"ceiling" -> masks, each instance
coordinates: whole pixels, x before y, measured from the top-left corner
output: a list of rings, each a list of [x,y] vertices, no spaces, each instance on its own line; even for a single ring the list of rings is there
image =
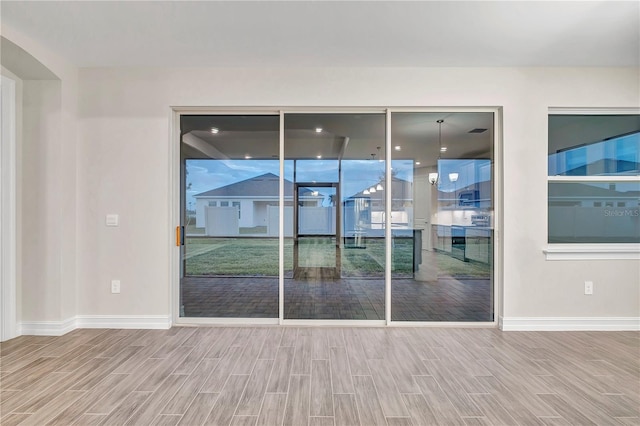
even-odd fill
[[[435,112],[407,113],[392,113],[391,126],[391,138],[394,146],[392,158],[420,161],[422,166],[432,166],[439,157],[461,159],[490,158],[493,144],[493,114],[485,112]],[[302,114],[289,113],[284,116],[285,159],[315,159],[320,156],[324,159],[353,159],[362,160],[385,159],[386,118],[384,113]],[[267,159],[278,158],[279,146],[279,116],[182,115],[181,120],[181,132],[183,136],[183,154],[189,158],[241,159],[249,157],[253,159]],[[475,129],[487,129],[479,133],[468,133]],[[448,148],[440,154],[440,146]],[[217,129],[217,133],[211,133],[212,128]],[[442,120],[441,129],[438,120]]]
[[[640,61],[640,1],[536,1],[532,2],[446,1],[352,1],[348,2],[328,1],[258,1],[174,1],[170,2],[106,1],[8,1],[2,0],[1,22],[45,46],[80,67],[162,66],[167,67],[384,67],[508,66],[638,66]]]

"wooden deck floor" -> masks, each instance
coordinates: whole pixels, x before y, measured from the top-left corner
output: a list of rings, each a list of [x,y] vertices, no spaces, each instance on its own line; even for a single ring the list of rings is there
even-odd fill
[[[430,425],[440,424],[479,425],[640,425],[640,332],[502,332],[492,329],[389,328],[185,327],[168,330],[77,330],[61,337],[20,337],[0,345],[1,425],[177,425]]]

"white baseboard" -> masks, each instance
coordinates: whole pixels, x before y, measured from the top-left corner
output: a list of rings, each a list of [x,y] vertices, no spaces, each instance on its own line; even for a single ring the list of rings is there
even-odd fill
[[[74,317],[61,321],[26,321],[19,323],[19,335],[57,336],[61,336],[77,328],[76,323],[76,318]]]
[[[119,316],[107,315],[105,316],[78,316],[62,321],[44,321],[20,322],[18,331],[21,335],[61,336],[77,328],[145,329],[169,329],[172,325],[170,316],[161,315],[139,316]],[[499,328],[504,331],[640,331],[640,317],[499,317]],[[301,325],[295,320],[291,325]]]
[[[169,329],[171,326],[171,320],[169,316],[165,315],[128,316],[112,315],[81,315],[76,317],[77,321],[77,328],[102,328],[125,329]]]
[[[161,315],[139,316],[108,316],[78,316],[62,321],[45,321],[23,322],[19,323],[19,335],[61,336],[78,328],[101,328],[124,329],[169,329],[172,324],[169,316]]]
[[[500,317],[499,322],[499,328],[504,331],[640,331],[640,317]]]

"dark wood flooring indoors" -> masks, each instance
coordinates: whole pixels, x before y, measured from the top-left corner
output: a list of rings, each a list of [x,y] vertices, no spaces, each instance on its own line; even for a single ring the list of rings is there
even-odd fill
[[[181,327],[168,330],[77,330],[61,337],[20,337],[1,344],[0,365],[1,391],[0,422],[3,426],[24,425],[328,425],[640,425],[640,332],[501,332],[495,329],[224,327]]]

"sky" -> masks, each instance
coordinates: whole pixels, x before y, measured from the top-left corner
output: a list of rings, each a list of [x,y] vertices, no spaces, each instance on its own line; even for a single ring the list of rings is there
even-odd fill
[[[548,172],[550,176],[554,176],[568,174],[574,174],[570,170],[585,170],[579,167],[596,163],[601,160],[608,159],[628,162],[630,167],[635,162],[637,174],[637,164],[640,163],[640,133],[636,133],[617,138],[576,147],[556,153],[548,155]],[[586,172],[590,175],[595,174],[608,174],[610,175],[618,173],[590,173]]]
[[[190,209],[195,203],[194,195],[268,173],[279,175],[279,160],[245,160],[187,160],[187,184],[191,186],[187,191],[187,205]],[[439,160],[440,175],[444,177],[440,186],[441,191],[450,192],[477,182],[491,179],[491,162],[487,160]],[[374,160],[343,160],[342,199],[347,198],[369,187],[374,186],[384,178],[385,163]],[[338,160],[297,160],[297,182],[338,182]],[[413,182],[414,165],[412,160],[393,160],[391,166],[397,178]],[[285,160],[285,179],[293,181],[293,160]],[[448,181],[448,175],[453,172],[458,173],[458,180],[454,183]]]

